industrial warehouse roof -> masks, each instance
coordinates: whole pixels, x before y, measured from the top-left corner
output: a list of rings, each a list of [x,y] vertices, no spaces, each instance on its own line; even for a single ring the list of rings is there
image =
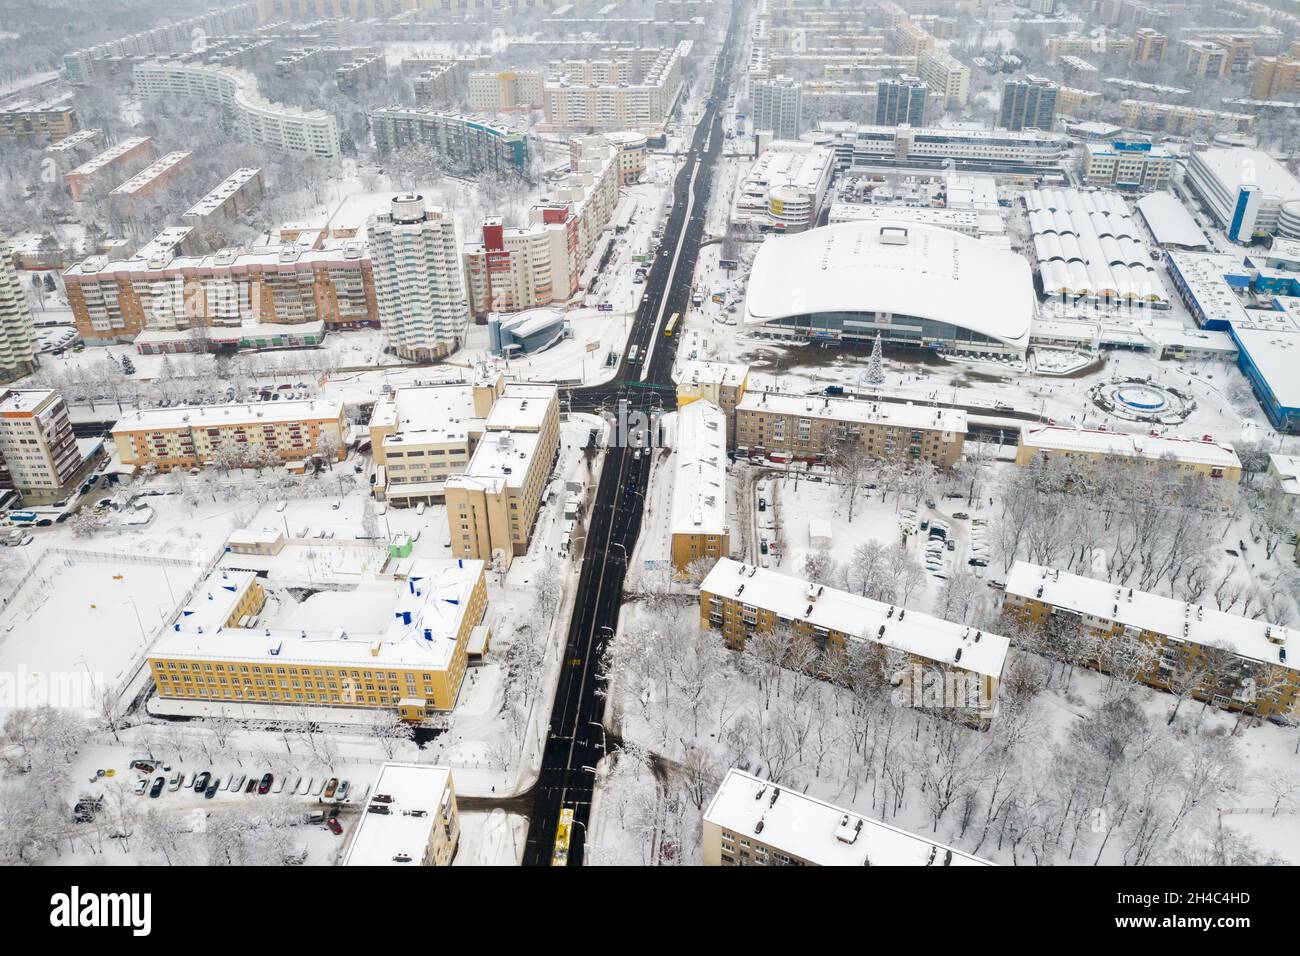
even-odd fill
[[[1207,238],[1185,206],[1169,191],[1157,191],[1141,197],[1135,204],[1155,239],[1161,246],[1192,250],[1208,250],[1209,245]]]
[[[1123,198],[1114,192],[1084,192],[1071,188],[1030,190],[1020,194],[1028,213],[1036,261],[1045,294],[1161,302],[1169,300],[1165,285],[1152,267],[1152,261]]]
[[[932,840],[761,779],[735,768],[728,772],[705,813],[703,819],[738,836],[763,843],[814,864],[826,866],[990,866],[994,864]]]
[[[672,495],[670,530],[672,534],[688,534],[721,535],[727,530],[727,488],[726,479],[727,457],[727,423],[725,414],[712,402],[701,400],[689,403],[676,413],[675,452],[676,456]]]
[[[817,584],[782,573],[726,559],[719,561],[700,586],[701,595],[714,594],[769,611],[791,621],[806,621],[814,627],[822,627],[907,654],[1000,679],[1010,641],[1003,636]]]
[[[746,324],[757,325],[806,314],[834,312],[887,313],[952,324],[1023,349],[1027,344],[1036,301],[1028,263],[1020,256],[947,229],[902,221],[837,224],[814,229],[794,236],[769,238],[761,245],[753,265],[746,300]]]
[[[1112,621],[1171,638],[1206,645],[1225,642],[1240,656],[1271,664],[1282,664],[1280,651],[1286,648],[1288,661],[1285,665],[1294,669],[1300,643],[1289,629],[1263,621],[1222,612],[1211,606],[1190,604],[1183,601],[1027,562],[1017,561],[1006,578],[1006,593],[1068,609],[1106,621]]]

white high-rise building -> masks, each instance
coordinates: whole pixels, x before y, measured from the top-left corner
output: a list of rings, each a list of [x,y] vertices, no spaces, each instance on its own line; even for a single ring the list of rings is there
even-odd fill
[[[14,266],[12,252],[4,236],[0,234],[0,378],[11,380],[28,373],[36,367],[38,350],[31,312]]]
[[[801,83],[786,77],[754,81],[752,90],[753,110],[753,126],[755,130],[771,130],[776,140],[797,140],[802,130],[801,113]]]
[[[395,196],[388,214],[371,217],[367,226],[379,317],[388,341],[400,357],[421,362],[446,357],[463,343],[469,320],[468,305],[463,287],[460,252],[451,215],[438,208],[426,209],[423,196],[410,194]]]

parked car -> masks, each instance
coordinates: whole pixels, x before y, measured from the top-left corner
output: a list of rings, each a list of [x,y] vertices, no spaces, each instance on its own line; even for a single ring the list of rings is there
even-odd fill
[[[212,778],[210,771],[202,771],[196,778],[193,786],[194,792],[199,793],[204,792]]]
[[[268,772],[264,774],[257,788],[258,795],[266,795],[271,789],[274,779],[272,774]]]
[[[149,786],[149,779],[142,777],[136,781],[133,789],[135,794],[140,795],[144,794]]]
[[[220,788],[221,782],[219,778],[214,777],[203,792],[205,799],[212,799]]]
[[[239,793],[242,789],[247,778],[245,774],[241,773],[231,777],[230,792],[235,793]]]
[[[166,779],[160,775],[154,781],[149,791],[149,797],[155,799],[159,797],[162,793],[166,784]]]
[[[183,772],[177,771],[173,776],[169,782],[169,791],[174,793],[180,790],[183,780]]]
[[[347,799],[350,788],[349,781],[343,779],[340,783],[335,793],[335,799],[339,801],[343,801]]]
[[[968,513],[962,512],[957,512],[952,515],[954,519],[962,520],[966,520],[970,517]]]
[[[330,778],[326,784],[323,794],[324,799],[332,799],[334,796],[339,784],[338,778]]]
[[[326,820],[326,825],[333,834],[338,835],[342,835],[342,828],[336,817],[331,817]]]

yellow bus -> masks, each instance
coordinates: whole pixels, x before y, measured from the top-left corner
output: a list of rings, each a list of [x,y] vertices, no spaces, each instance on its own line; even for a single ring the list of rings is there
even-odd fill
[[[552,857],[552,866],[563,866],[567,865],[574,813],[573,808],[562,808],[557,828]]]
[[[681,313],[674,312],[670,318],[665,328],[664,334],[667,338],[672,336]]]

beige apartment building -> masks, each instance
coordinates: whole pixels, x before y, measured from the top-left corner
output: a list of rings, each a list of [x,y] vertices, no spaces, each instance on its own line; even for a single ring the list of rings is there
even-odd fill
[[[995,714],[998,689],[1010,643],[1006,637],[803,580],[786,574],[722,558],[700,585],[700,627],[718,630],[729,647],[741,650],[754,635],[768,630],[800,638],[820,652],[843,652],[851,643],[867,651],[889,677],[896,703],[929,711],[976,726],[987,726]]]
[[[729,769],[702,818],[702,861],[705,866],[993,866],[989,862],[930,839],[762,779],[736,768]]]
[[[361,590],[381,593],[372,603],[380,606],[388,596],[392,604],[363,629],[309,629],[268,627],[258,620],[265,599],[254,572],[218,569],[202,584],[193,600],[151,647],[146,658],[160,698],[290,706],[390,709],[406,721],[417,722],[454,708],[466,672],[471,635],[483,619],[488,604],[484,562],[447,559],[417,559],[399,579],[362,582]]]
[[[728,510],[726,414],[715,404],[707,400],[698,400],[678,409],[673,443],[674,471],[670,512],[670,555],[674,569],[679,573],[685,572],[694,560],[726,558],[730,552]]]
[[[727,423],[727,447],[732,448],[735,444],[736,408],[744,397],[748,381],[749,366],[745,364],[733,364],[694,360],[683,363],[680,377],[677,383],[677,406],[679,411],[695,401],[705,400],[719,407],[725,415]]]
[[[1019,560],[1007,575],[1003,610],[1023,621],[1047,628],[1055,622],[1076,622],[1086,634],[1103,642],[1096,655],[1084,663],[1104,672],[1110,670],[1104,642],[1123,636],[1137,639],[1155,648],[1152,661],[1137,677],[1145,683],[1162,690],[1200,670],[1205,673],[1190,693],[1194,698],[1233,710],[1244,710],[1266,717],[1296,715],[1300,701],[1300,671],[1297,667],[1300,644],[1291,628],[1224,612],[1202,604],[1195,604]],[[1225,647],[1229,654],[1220,658],[1215,647]]]
[[[1185,474],[1197,473],[1233,484],[1239,481],[1243,467],[1233,447],[1217,443],[1208,436],[1197,439],[1174,436],[1143,435],[1092,429],[1030,425],[1022,428],[1015,461],[1018,467],[1024,467],[1037,457],[1047,460],[1058,458],[1089,460],[1143,461],[1149,463],[1170,462]]]
[[[75,438],[66,405],[59,393],[48,389],[7,389],[0,392],[0,485],[18,490],[25,503],[47,503],[57,500],[72,487],[90,460],[82,457]]]
[[[499,554],[507,567],[514,556],[527,553],[544,489],[559,450],[559,415],[558,390],[554,385],[509,385],[486,419],[484,432],[464,472],[449,477],[444,489],[452,552],[459,557],[491,561]]]
[[[541,70],[508,70],[504,71],[475,71],[468,75],[468,96],[471,109],[484,112],[501,112],[539,108],[544,105],[543,85],[545,76]]]
[[[844,441],[855,441],[869,457],[929,462],[939,468],[949,469],[961,458],[967,427],[965,411],[880,401],[862,401],[824,396],[802,396],[749,390],[736,407],[736,452],[751,457],[814,462],[824,462]]]
[[[226,466],[223,446],[264,449],[283,462],[296,461],[331,451],[336,462],[346,459],[348,427],[341,400],[315,400],[146,409],[128,413],[113,426],[112,434],[121,463],[139,469],[152,467],[163,473],[179,468]]]
[[[365,811],[361,813],[342,860],[342,866],[450,866],[457,853],[460,831],[458,809],[451,768],[422,764],[387,762],[382,767],[373,785]]]

